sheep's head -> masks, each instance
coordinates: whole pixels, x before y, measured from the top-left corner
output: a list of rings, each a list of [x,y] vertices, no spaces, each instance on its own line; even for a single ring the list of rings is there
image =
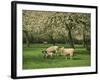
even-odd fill
[[[61,51],[65,48],[63,47],[61,47],[60,46],[59,51]]]
[[[59,55],[61,56],[63,52],[64,48],[65,47],[59,47],[58,50]]]
[[[47,54],[47,52],[48,51],[44,50],[42,52],[43,57],[45,58]]]
[[[42,54],[47,54],[47,52],[48,51],[44,50],[43,49]]]

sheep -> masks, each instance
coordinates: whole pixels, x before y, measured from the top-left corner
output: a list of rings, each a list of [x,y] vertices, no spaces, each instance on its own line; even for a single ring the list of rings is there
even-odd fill
[[[52,59],[52,57],[55,52],[54,51],[48,52],[45,50],[43,51],[42,51],[44,58],[46,58],[50,56]]]
[[[73,48],[65,48],[63,47],[59,49],[61,53],[61,55],[66,56],[66,60],[67,59],[67,55],[70,55],[70,58],[71,60],[74,54],[75,49]]]
[[[58,47],[59,46],[52,46],[46,49],[46,50],[48,53],[52,51],[56,51],[54,52],[57,53]]]
[[[44,56],[44,57],[48,57],[48,56],[52,57],[53,55],[57,53],[58,46],[52,46],[48,48],[47,49],[42,51],[42,52]]]

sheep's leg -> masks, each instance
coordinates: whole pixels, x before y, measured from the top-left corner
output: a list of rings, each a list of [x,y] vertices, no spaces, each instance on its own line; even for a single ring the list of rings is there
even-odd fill
[[[45,55],[44,53],[43,58],[46,58],[46,54]]]
[[[70,57],[71,61],[73,59],[71,55]]]
[[[73,55],[71,53],[70,55],[70,59],[72,60],[73,59]]]
[[[62,50],[60,53],[60,56],[64,55],[63,54]]]
[[[58,53],[56,49],[55,54],[57,56],[59,55],[56,53]]]
[[[53,53],[54,57],[58,55],[55,53]]]
[[[44,56],[43,54],[43,58],[46,58],[45,54]]]
[[[67,61],[67,57],[66,55],[66,59]]]
[[[50,58],[53,58],[53,53],[50,53]]]
[[[52,55],[50,55],[50,58],[52,58]]]
[[[47,58],[47,55],[44,57]]]

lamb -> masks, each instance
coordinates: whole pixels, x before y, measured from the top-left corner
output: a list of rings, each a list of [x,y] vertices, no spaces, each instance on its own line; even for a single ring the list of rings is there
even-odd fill
[[[48,57],[48,56],[52,57],[53,55],[57,53],[58,47],[59,46],[52,46],[43,51],[42,52],[44,56],[44,57]]]
[[[66,56],[66,60],[68,55],[69,55],[71,60],[74,54],[75,49],[73,48],[67,48],[61,47],[63,48],[60,48],[61,55]]]

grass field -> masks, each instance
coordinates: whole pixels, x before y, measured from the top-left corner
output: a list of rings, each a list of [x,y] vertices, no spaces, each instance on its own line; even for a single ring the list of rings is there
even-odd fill
[[[24,44],[23,51],[23,69],[32,69],[47,68],[53,68],[68,67],[75,67],[86,66],[90,66],[91,64],[90,53],[80,45],[75,45],[75,54],[72,60],[68,59],[66,60],[64,56],[57,56],[52,58],[44,59],[42,54],[42,50],[47,48],[48,47],[52,45],[50,44],[34,44],[29,47],[30,48],[25,47],[25,46]],[[63,46],[67,47],[63,44],[59,44],[59,46]]]

